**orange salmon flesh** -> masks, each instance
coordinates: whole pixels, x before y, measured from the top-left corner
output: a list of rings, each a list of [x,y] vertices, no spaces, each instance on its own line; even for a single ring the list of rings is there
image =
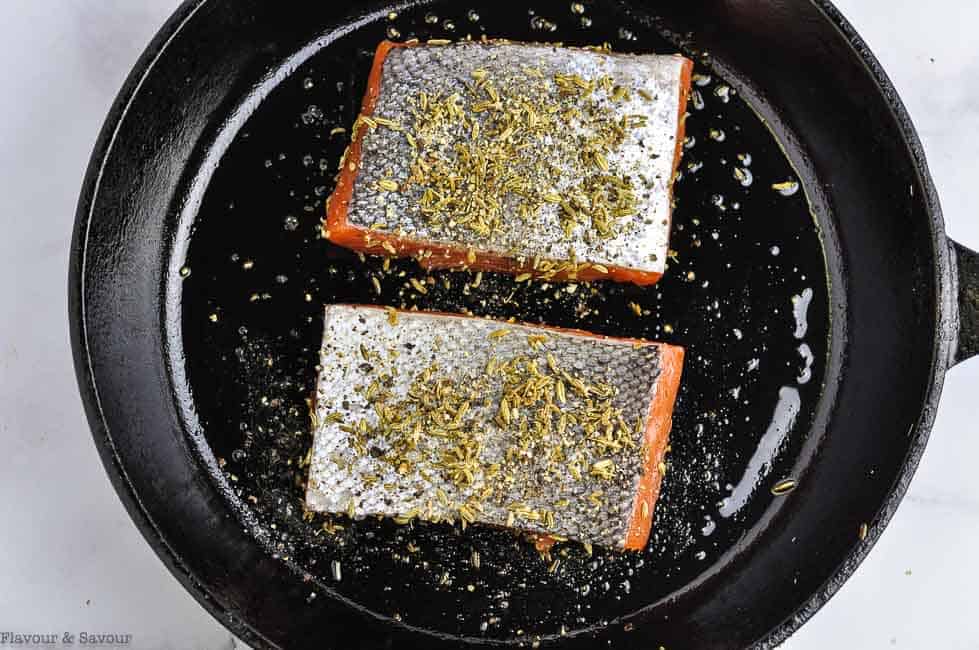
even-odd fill
[[[649,58],[678,62],[675,75],[677,106],[656,128],[670,131],[663,141],[662,150],[654,153],[650,160],[661,157],[672,161],[670,167],[656,173],[657,178],[668,175],[668,179],[658,181],[650,200],[661,206],[654,225],[641,226],[654,232],[655,245],[643,239],[634,245],[625,240],[616,246],[618,253],[589,254],[587,249],[569,263],[567,257],[554,255],[563,242],[555,240],[538,254],[518,253],[490,245],[480,237],[467,238],[457,234],[449,239],[403,231],[398,228],[375,228],[350,220],[350,211],[358,192],[366,191],[357,181],[365,167],[375,163],[370,157],[365,157],[365,141],[371,129],[354,127],[351,143],[342,159],[335,190],[327,203],[327,212],[323,227],[323,236],[334,243],[356,251],[387,257],[415,257],[424,268],[461,268],[477,271],[489,271],[543,278],[547,280],[608,280],[645,285],[656,283],[662,275],[668,250],[672,180],[680,162],[684,132],[684,115],[690,87],[692,62],[679,56],[658,56]],[[449,47],[442,45],[430,46],[383,41],[377,48],[362,104],[361,119],[374,117],[379,100],[384,92],[385,66],[391,52],[405,48],[434,50]],[[644,252],[646,262],[616,263],[624,255],[634,257],[632,250]],[[650,215],[637,214],[638,223],[651,223]],[[596,53],[579,50],[574,56],[595,57]],[[513,43],[499,46],[519,50],[526,45]],[[626,57],[607,53],[607,57]],[[559,48],[572,53],[571,48]]]
[[[521,324],[449,314],[352,305],[328,305],[325,314],[306,504],[311,511],[348,514],[354,517],[385,516],[405,522],[415,518],[439,522],[479,523],[529,532],[544,542],[567,539],[627,550],[642,550],[649,540],[685,352],[679,347],[637,339],[607,337],[579,330]]]

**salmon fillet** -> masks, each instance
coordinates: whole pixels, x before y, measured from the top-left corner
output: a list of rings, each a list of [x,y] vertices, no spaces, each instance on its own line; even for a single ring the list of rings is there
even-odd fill
[[[328,201],[323,233],[328,240],[352,249],[378,255],[416,258],[426,268],[466,268],[550,279],[613,280],[644,285],[655,283],[664,272],[670,230],[672,181],[682,152],[683,122],[693,63],[680,56],[614,54],[601,50],[491,41],[419,46],[387,42],[378,45],[362,108],[338,174],[336,189]]]
[[[415,518],[438,522],[477,523],[507,527],[558,540],[570,539],[629,551],[646,547],[663,473],[662,468],[682,366],[683,348],[640,340],[603,337],[583,331],[506,323],[489,319],[351,305],[326,306],[306,500],[308,510],[347,514],[355,518],[380,515],[405,523]]]

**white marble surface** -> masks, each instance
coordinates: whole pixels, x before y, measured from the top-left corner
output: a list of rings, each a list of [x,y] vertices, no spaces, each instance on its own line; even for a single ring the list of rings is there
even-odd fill
[[[0,211],[5,221],[0,244],[0,435],[5,451],[0,484],[0,630],[72,631],[89,630],[131,633],[135,649],[233,648],[242,646],[187,595],[143,542],[106,480],[85,425],[71,367],[67,334],[65,289],[70,227],[84,168],[103,116],[134,60],[177,2],[173,0],[3,0],[0,4]],[[906,501],[865,564],[821,613],[784,646],[791,650],[900,648],[979,649],[979,555],[974,551],[979,533],[979,489],[973,477],[979,452],[978,359],[950,371],[931,443]],[[979,55],[973,27],[979,23],[979,4],[963,0],[839,0],[838,4],[875,51],[904,98],[920,132],[944,206],[949,233],[966,244],[979,248],[979,211],[974,200],[979,173]]]

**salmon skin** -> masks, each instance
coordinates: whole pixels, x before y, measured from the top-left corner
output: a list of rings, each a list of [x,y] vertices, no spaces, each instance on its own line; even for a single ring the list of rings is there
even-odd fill
[[[328,240],[355,250],[392,257],[415,257],[425,267],[497,271],[547,279],[608,279],[644,285],[655,283],[665,270],[670,228],[672,183],[682,150],[683,122],[693,63],[680,56],[614,54],[603,50],[488,41],[416,46],[383,42],[377,49],[362,108],[340,166],[336,189],[328,201],[323,233]]]
[[[405,524],[413,519],[504,526],[560,541],[567,539],[632,551],[646,547],[663,473],[663,464],[683,359],[683,348],[640,340],[604,337],[581,331],[507,323],[490,319],[352,305],[330,305],[325,308],[325,323],[314,411],[314,434],[305,504],[310,511],[347,514],[353,518],[381,515]]]

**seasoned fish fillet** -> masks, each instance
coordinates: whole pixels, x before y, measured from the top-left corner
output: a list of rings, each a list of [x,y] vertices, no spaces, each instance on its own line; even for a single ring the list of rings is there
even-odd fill
[[[642,549],[647,542],[664,467],[663,462],[682,365],[683,348],[640,340],[603,337],[581,331],[505,323],[489,319],[348,305],[327,306],[315,407],[315,428],[306,499],[309,510],[360,516],[383,515],[404,523],[414,518],[510,527],[557,539],[570,539],[622,549]]]
[[[684,115],[692,63],[681,56],[615,54],[600,50],[491,41],[417,46],[384,42],[378,47],[363,104],[328,207],[323,235],[337,244],[378,255],[415,257],[426,267],[462,267],[550,279],[609,279],[645,285],[655,283],[664,272],[670,230],[672,181],[682,149]]]

